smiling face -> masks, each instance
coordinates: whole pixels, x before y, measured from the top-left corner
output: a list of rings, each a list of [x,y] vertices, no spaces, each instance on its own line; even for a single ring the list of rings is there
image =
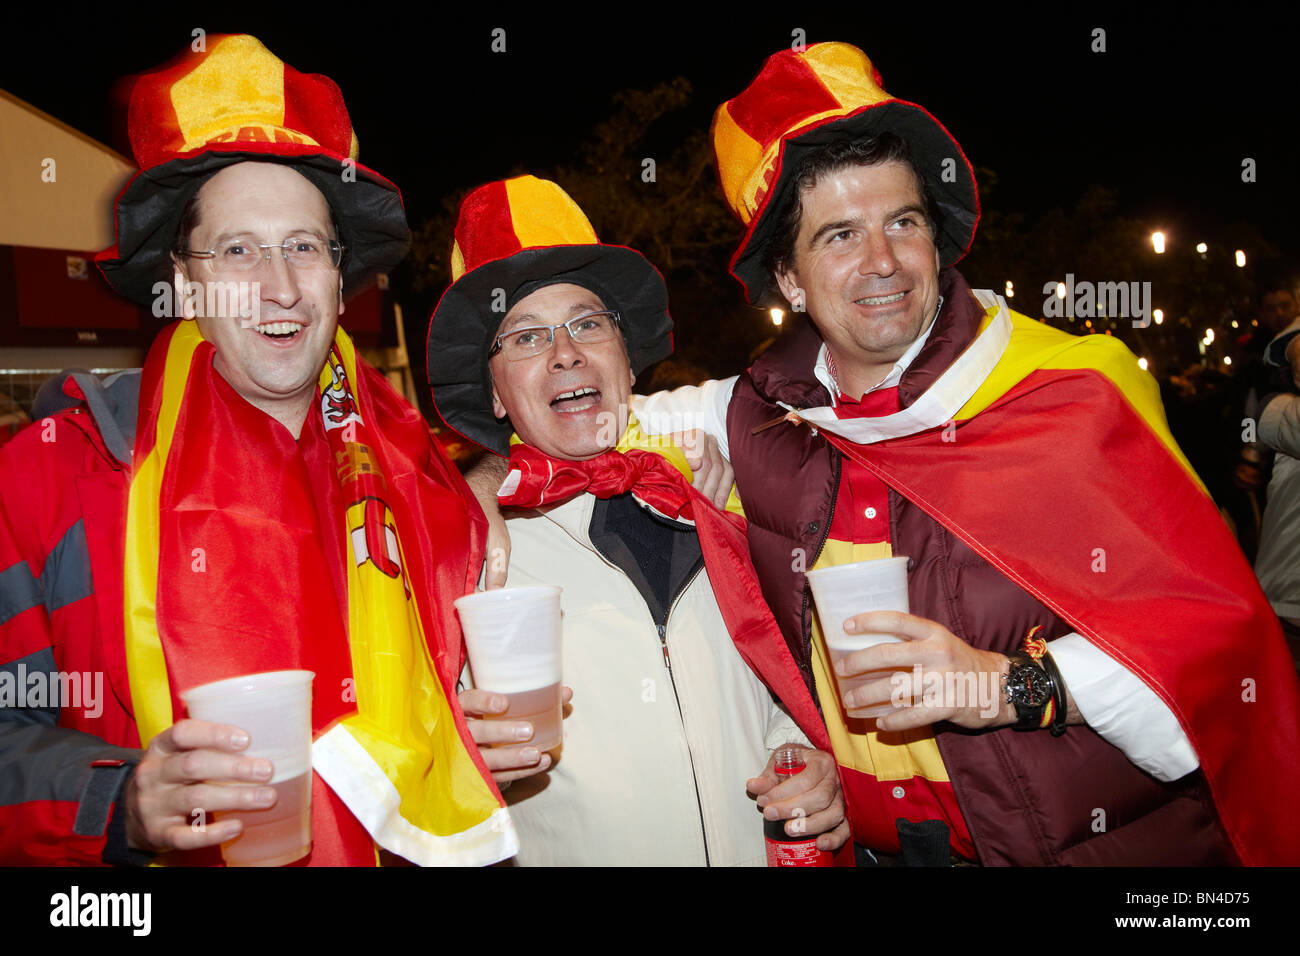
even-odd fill
[[[795,244],[792,266],[777,273],[779,289],[796,309],[801,302],[835,359],[842,389],[855,397],[882,380],[890,368],[928,327],[938,306],[939,254],[926,220],[922,197],[914,174],[904,162],[891,161],[869,166],[855,165],[824,175],[801,195],[803,211]]]
[[[221,283],[239,283],[236,295],[206,296],[197,321],[202,335],[215,347],[214,367],[248,402],[281,421],[296,435],[316,394],[317,381],[332,342],[342,305],[340,271],[334,268],[308,269],[288,264],[280,251],[272,248],[270,259],[249,273],[224,272],[216,259],[177,258],[177,271],[183,280],[203,284],[206,293]],[[257,244],[279,243],[288,238],[335,239],[329,208],[321,192],[299,173],[282,164],[246,162],[224,168],[204,184],[199,193],[198,222],[184,242],[193,250],[231,249],[246,241],[236,252],[258,256]],[[209,316],[207,306],[214,301],[227,304]]]
[[[574,344],[565,329],[555,329],[552,349],[532,357],[512,362],[501,353],[491,358],[493,413],[499,418],[508,416],[520,439],[554,458],[585,461],[615,447],[626,427],[633,376],[621,334],[598,344]],[[506,315],[496,334],[531,326],[555,326],[578,315],[607,309],[595,294],[579,286],[566,283],[546,286],[521,299]]]

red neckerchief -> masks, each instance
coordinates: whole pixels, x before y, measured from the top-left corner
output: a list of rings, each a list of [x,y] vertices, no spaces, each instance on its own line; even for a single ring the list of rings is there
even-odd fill
[[[762,594],[747,546],[745,520],[736,514],[720,511],[660,455],[639,450],[610,451],[585,461],[556,460],[530,445],[518,444],[512,447],[506,488],[518,474],[517,485],[498,499],[503,506],[534,507],[561,503],[587,491],[602,499],[629,492],[669,518],[695,521],[710,584],[728,630],[742,658],[761,680],[778,696],[815,748],[831,751],[824,724]]]

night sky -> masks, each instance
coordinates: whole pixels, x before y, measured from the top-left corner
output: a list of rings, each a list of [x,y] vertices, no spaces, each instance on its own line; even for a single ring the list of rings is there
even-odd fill
[[[0,87],[122,152],[128,148],[110,120],[109,91],[116,77],[156,66],[190,44],[191,31],[255,33],[288,64],[335,78],[344,92],[361,145],[361,161],[399,183],[413,224],[440,208],[442,196],[524,169],[544,169],[569,160],[588,129],[609,113],[611,92],[684,76],[694,85],[695,102],[671,121],[705,128],[717,104],[742,90],[769,54],[790,44],[792,29],[804,29],[808,42],[836,39],[860,45],[878,66],[891,94],[923,104],[953,132],[971,159],[998,172],[998,206],[1031,214],[1072,203],[1090,181],[1119,189],[1120,212],[1165,226],[1173,241],[1213,240],[1215,228],[1234,221],[1252,222],[1286,255],[1300,251],[1291,222],[1300,199],[1295,153],[1296,37],[1284,24],[1256,14],[1227,21],[1192,20],[1186,9],[1134,18],[1099,13],[1041,13],[1031,21],[994,13],[944,16],[928,5],[905,5],[913,15],[891,19],[863,13],[818,18],[790,15],[778,23],[736,4],[730,14],[699,17],[657,3],[610,4],[602,23],[564,11],[546,19],[534,13],[452,18],[432,4],[410,9],[374,3],[295,5],[296,18],[273,14],[280,4],[255,4],[257,16],[219,17],[208,9],[113,12],[60,5],[45,24],[8,28],[0,43]],[[1249,155],[1258,162],[1258,182],[1241,183],[1241,160]],[[506,29],[506,53],[490,51],[492,28]],[[1106,53],[1090,52],[1094,27],[1106,29]]]

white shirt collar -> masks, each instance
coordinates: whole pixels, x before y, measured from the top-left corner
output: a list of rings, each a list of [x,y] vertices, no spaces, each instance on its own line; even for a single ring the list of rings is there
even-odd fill
[[[944,301],[941,295],[935,316],[924,333],[918,337],[894,365],[888,375],[864,394],[868,394],[879,389],[894,387],[899,384],[904,373],[924,346],[935,326]],[[830,371],[827,347],[824,342],[819,350],[813,374],[832,396],[832,407],[838,403],[841,393],[837,383]]]

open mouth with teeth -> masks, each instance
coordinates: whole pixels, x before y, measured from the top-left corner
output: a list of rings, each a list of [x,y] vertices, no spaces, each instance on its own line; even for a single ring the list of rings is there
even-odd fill
[[[890,295],[870,297],[866,297],[855,300],[855,304],[871,306],[891,304],[900,301],[905,295],[907,291],[903,291]]]
[[[303,330],[303,326],[293,322],[282,321],[266,323],[256,326],[256,331],[267,338],[278,341],[288,341],[293,339]]]
[[[598,389],[591,387],[584,387],[564,392],[554,397],[549,404],[552,409],[561,413],[574,413],[584,411],[596,406],[599,402],[602,394]]]

